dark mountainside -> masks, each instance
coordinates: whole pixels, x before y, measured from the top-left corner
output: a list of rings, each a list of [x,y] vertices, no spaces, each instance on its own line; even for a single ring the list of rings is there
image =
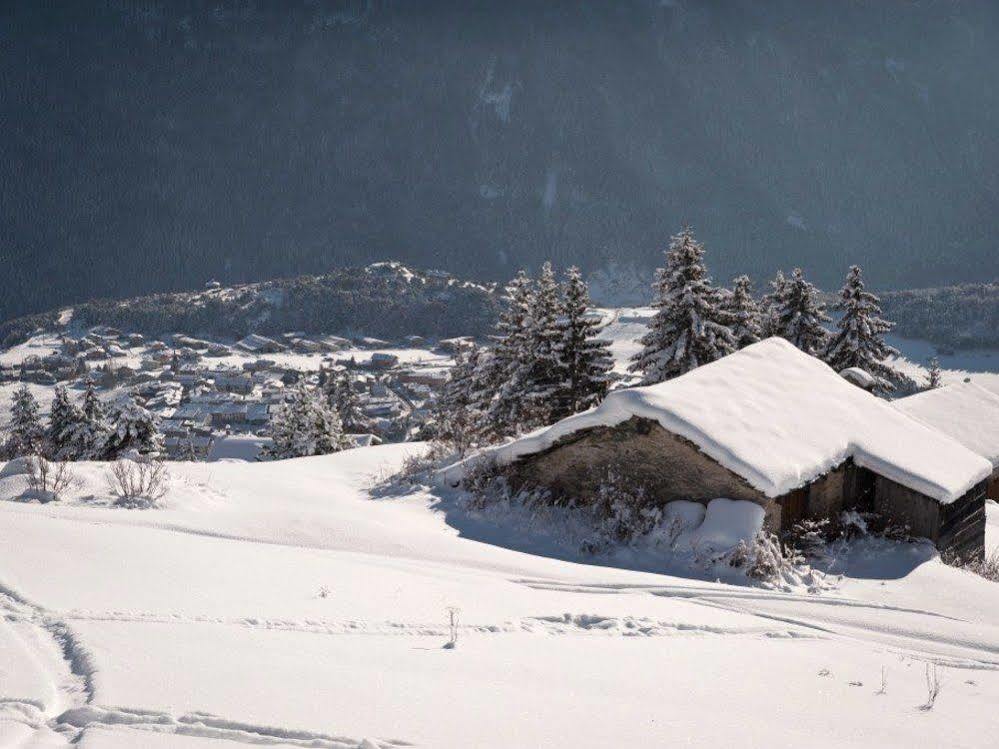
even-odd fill
[[[999,101],[999,3],[943,0],[770,0],[567,2],[141,2],[19,2],[0,7],[4,136],[0,141],[0,320],[88,299],[199,287],[211,277],[228,284],[326,271],[389,257],[474,278],[506,279],[521,265],[578,263],[587,271],[635,263],[643,274],[657,264],[670,234],[689,221],[706,244],[719,282],[744,271],[763,281],[778,267],[802,266],[824,288],[837,289],[850,262],[861,263],[872,287],[895,288],[997,280],[994,236],[999,228]]]
[[[295,331],[312,334],[364,335],[401,341],[407,333],[437,338],[471,335],[484,336],[492,327],[499,307],[493,287],[459,279],[441,272],[417,272],[392,261],[355,268],[346,268],[318,276],[304,276],[229,287],[212,284],[200,291],[161,293],[121,300],[95,299],[73,307],[72,325],[85,329],[94,325],[110,326],[128,332],[157,335],[180,332],[219,339],[238,339],[250,333],[274,335]],[[61,330],[64,326],[57,310],[0,322],[0,347],[12,346],[40,330]]]

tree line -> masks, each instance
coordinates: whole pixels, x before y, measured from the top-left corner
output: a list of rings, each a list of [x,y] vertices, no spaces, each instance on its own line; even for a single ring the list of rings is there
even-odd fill
[[[859,266],[851,266],[833,309],[842,313],[832,330],[825,325],[832,320],[817,288],[806,279],[801,269],[776,274],[767,293],[757,298],[747,275],[736,277],[730,289],[714,285],[704,262],[705,249],[688,227],[672,238],[662,268],[657,269],[652,287],[654,314],[629,367],[643,385],[653,385],[674,378],[770,336],[780,336],[838,371],[860,367],[873,378],[872,391],[881,396],[915,389],[915,383],[885,360],[899,353],[883,340],[894,325],[883,318],[878,297],[866,290]],[[557,282],[550,263],[545,263],[536,281],[522,271],[506,286],[503,307],[489,344],[461,352],[438,402],[438,436],[462,453],[469,448],[515,436],[598,404],[609,391],[612,365],[608,341],[600,338],[601,323],[591,308],[587,286],[576,267],[568,270],[563,285]]]
[[[4,458],[37,455],[60,461],[99,460],[115,460],[128,454],[155,455],[163,448],[157,417],[132,399],[120,404],[109,404],[98,397],[92,383],[88,383],[80,406],[73,403],[65,386],[56,386],[46,425],[41,417],[39,404],[25,384],[13,392],[10,421],[7,426],[7,434],[0,451]]]

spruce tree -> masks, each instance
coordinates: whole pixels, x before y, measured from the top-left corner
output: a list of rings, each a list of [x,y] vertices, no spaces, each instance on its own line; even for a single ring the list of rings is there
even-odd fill
[[[74,419],[67,428],[66,441],[66,449],[67,459],[78,460],[93,460],[102,459],[101,450],[110,428],[107,417],[107,409],[97,395],[92,382],[88,382],[81,407],[73,413]]]
[[[825,310],[825,305],[819,301],[819,293],[815,286],[806,280],[801,269],[797,267],[793,272],[791,278],[786,280],[782,287],[776,285],[773,301],[772,334],[781,336],[806,353],[820,357],[825,350],[830,333],[821,323],[831,321]]]
[[[656,310],[646,335],[641,338],[642,350],[633,357],[629,370],[642,372],[642,385],[655,384],[686,373],[704,364],[717,360],[735,349],[736,341],[728,324],[729,316],[722,307],[720,290],[713,286],[703,263],[704,247],[695,240],[691,229],[687,227],[679,234],[673,237],[667,254],[665,267],[657,271],[653,306]]]
[[[75,426],[84,418],[81,410],[71,403],[66,387],[60,385],[56,387],[50,410],[48,434],[49,451],[52,457],[59,460],[72,460],[76,459],[73,448],[72,439]]]
[[[590,315],[590,303],[588,287],[577,267],[573,266],[568,269],[563,295],[564,301],[563,313],[558,322],[559,340],[556,348],[562,379],[559,396],[554,401],[556,410],[554,416],[558,418],[584,410],[598,404],[606,395],[614,362],[609,350],[611,341],[598,338],[601,322]]]
[[[290,396],[272,412],[270,422],[272,445],[265,451],[268,457],[282,459],[326,454],[342,450],[349,446],[339,416],[326,397],[320,390],[310,388],[301,380],[292,390]]]
[[[154,414],[143,407],[133,398],[114,408],[109,417],[111,428],[104,434],[102,442],[98,447],[99,454],[106,460],[116,460],[133,451],[141,455],[156,455],[163,450],[163,439],[159,429],[159,420]]]
[[[558,349],[561,339],[559,323],[563,306],[561,291],[550,262],[544,262],[536,284],[529,309],[527,329],[527,348],[521,366],[515,373],[513,381],[522,402],[519,429],[530,430],[549,423],[556,408],[555,402],[563,386],[564,371],[560,365]]]
[[[24,383],[12,394],[12,406],[10,420],[7,426],[7,436],[4,446],[4,452],[7,457],[17,457],[37,454],[43,451],[45,440],[45,431],[41,423],[39,412],[39,404]]]
[[[762,338],[780,336],[779,321],[779,312],[786,304],[788,292],[788,281],[783,271],[778,270],[774,279],[769,282],[770,292],[764,295],[761,306],[761,318]]]
[[[517,434],[525,420],[524,398],[520,390],[522,373],[530,361],[529,353],[531,336],[530,327],[533,302],[533,284],[525,272],[521,270],[505,289],[504,306],[496,326],[491,354],[483,363],[487,368],[482,373],[482,378],[494,388],[486,412],[485,432],[492,438],[500,438]]]
[[[459,457],[463,457],[470,447],[476,443],[481,415],[480,411],[476,406],[475,383],[476,373],[480,367],[480,350],[476,347],[468,351],[459,351],[454,365],[449,372],[447,380],[435,404],[435,413],[438,439],[453,446]]]
[[[350,433],[366,433],[372,429],[370,421],[362,411],[358,397],[353,385],[353,378],[347,368],[329,373],[321,384],[328,402],[337,413],[340,419],[343,430]]]
[[[899,352],[884,342],[884,335],[894,327],[892,323],[880,317],[881,312],[880,301],[877,296],[865,290],[860,267],[855,265],[850,268],[834,309],[844,313],[837,323],[838,332],[830,340],[824,355],[825,361],[837,372],[853,367],[863,369],[875,379],[873,392],[883,396],[893,391],[900,375],[884,361],[890,356],[897,356]]]
[[[762,338],[763,318],[761,308],[753,295],[752,283],[749,277],[744,274],[733,279],[733,287],[730,294],[725,297],[725,307],[730,319],[731,329],[736,342],[736,348],[741,349],[758,341]]]

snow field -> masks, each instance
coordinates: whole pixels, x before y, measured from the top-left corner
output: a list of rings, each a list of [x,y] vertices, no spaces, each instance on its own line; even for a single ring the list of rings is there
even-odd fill
[[[0,747],[79,745],[91,749],[142,747],[178,749],[239,745],[334,747],[692,746],[909,746],[933,736],[951,746],[979,746],[999,725],[993,706],[999,694],[999,587],[941,564],[926,545],[852,547],[839,590],[816,595],[791,594],[588,564],[519,551],[528,541],[497,526],[489,544],[441,493],[421,487],[385,489],[382,480],[420,445],[390,445],[277,463],[171,464],[171,486],[162,510],[115,510],[87,500],[80,492],[48,505],[0,502]],[[934,710],[924,711],[926,663],[934,662],[945,684]],[[458,607],[458,647],[447,651],[447,608]],[[79,464],[81,486],[99,486],[102,465]],[[999,545],[999,511],[990,505],[990,543]]]

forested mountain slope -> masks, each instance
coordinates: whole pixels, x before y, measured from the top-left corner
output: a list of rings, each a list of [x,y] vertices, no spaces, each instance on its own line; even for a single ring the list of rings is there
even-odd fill
[[[986,0],[855,0],[832,3],[795,0],[623,0],[619,2],[326,2],[315,0],[248,2],[35,2],[15,0],[0,7],[4,97],[0,97],[1,319],[100,297],[196,288],[212,276],[227,284],[308,273],[390,257],[475,277],[506,279],[521,265],[579,263],[587,273],[615,262],[651,271],[670,233],[690,221],[707,243],[719,281],[745,271],[762,280],[779,267],[802,266],[822,287],[836,288],[849,262],[861,262],[873,286],[890,289],[980,280],[994,258],[996,226],[999,6]]]

